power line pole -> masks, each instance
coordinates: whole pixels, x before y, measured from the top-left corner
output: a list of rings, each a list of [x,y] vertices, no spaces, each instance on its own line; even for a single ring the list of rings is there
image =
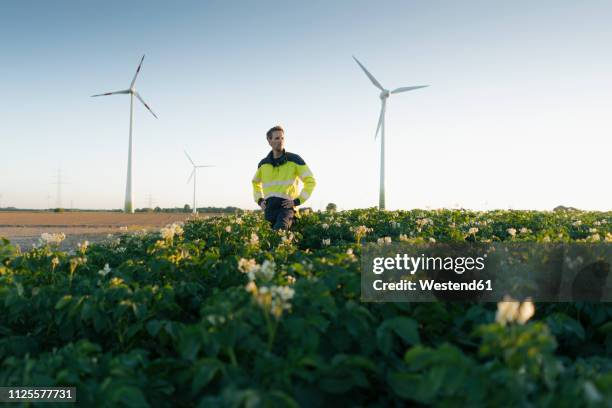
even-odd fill
[[[66,182],[62,181],[62,178],[61,169],[57,169],[57,181],[52,183],[57,185],[56,200],[56,208],[62,208],[62,201],[61,197],[62,191],[62,185],[67,184]]]
[[[153,198],[152,194],[149,193],[147,196],[148,204],[148,208],[153,209]]]

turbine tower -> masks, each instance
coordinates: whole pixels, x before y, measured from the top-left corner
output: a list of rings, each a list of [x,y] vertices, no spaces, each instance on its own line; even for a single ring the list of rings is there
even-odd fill
[[[405,87],[401,87],[391,91],[385,89],[367,69],[353,56],[353,58],[373,84],[376,87],[382,92],[379,95],[381,102],[381,109],[378,124],[376,129],[375,138],[376,139],[380,129],[381,134],[380,179],[379,204],[379,210],[385,210],[385,117],[387,100],[391,94],[394,94],[419,89],[430,85],[426,85]]]
[[[121,94],[130,94],[130,116],[129,137],[128,160],[126,191],[124,209],[125,213],[134,213],[133,203],[132,178],[132,161],[133,143],[132,139],[133,117],[133,107],[134,95],[143,104],[156,119],[158,118],[136,90],[134,86],[142,65],[145,56],[143,55],[132,81],[129,89],[120,91],[108,92],[103,94],[91,95],[94,97]]]
[[[192,209],[193,214],[197,214],[196,197],[196,187],[197,169],[199,168],[210,167],[214,167],[214,165],[196,165],[186,151],[184,151],[185,154],[192,165],[193,169],[187,181],[188,184],[191,179],[193,176],[193,211]]]

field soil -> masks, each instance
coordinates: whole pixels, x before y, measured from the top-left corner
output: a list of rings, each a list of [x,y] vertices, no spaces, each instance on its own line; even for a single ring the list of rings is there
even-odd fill
[[[0,212],[0,236],[9,239],[12,243],[17,244],[23,249],[27,249],[37,243],[42,233],[58,233],[63,232],[66,236],[66,240],[61,244],[62,249],[74,248],[78,242],[86,240],[92,242],[99,242],[107,238],[109,234],[118,235],[143,230],[154,231],[174,222],[182,222],[194,217],[192,213],[143,213],[127,214],[115,212],[66,212],[62,213],[44,212]],[[208,217],[220,214],[206,213],[197,215],[197,217]]]

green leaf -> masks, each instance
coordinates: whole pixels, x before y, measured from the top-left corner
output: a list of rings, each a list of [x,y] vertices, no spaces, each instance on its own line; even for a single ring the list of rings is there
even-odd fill
[[[222,370],[223,363],[217,359],[213,358],[209,358],[205,359],[199,360],[193,379],[191,390],[195,394],[212,381],[215,375]]]
[[[72,296],[70,295],[65,295],[56,303],[55,308],[55,310],[60,310],[66,306],[68,304],[69,304],[72,299]]]
[[[418,331],[418,323],[412,319],[405,317],[399,316],[385,320],[378,328],[376,334],[378,347],[384,354],[388,354],[391,352],[393,344],[393,338],[392,334],[394,334],[401,338],[406,344],[413,345],[421,343]]]
[[[150,336],[154,337],[157,335],[163,324],[163,322],[154,319],[154,320],[149,321],[146,325],[147,332],[148,332]]]

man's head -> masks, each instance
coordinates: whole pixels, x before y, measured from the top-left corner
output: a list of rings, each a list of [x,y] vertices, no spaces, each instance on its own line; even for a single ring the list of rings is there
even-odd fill
[[[268,142],[274,151],[278,153],[282,152],[284,148],[284,129],[280,126],[275,126],[268,130],[266,134]]]

